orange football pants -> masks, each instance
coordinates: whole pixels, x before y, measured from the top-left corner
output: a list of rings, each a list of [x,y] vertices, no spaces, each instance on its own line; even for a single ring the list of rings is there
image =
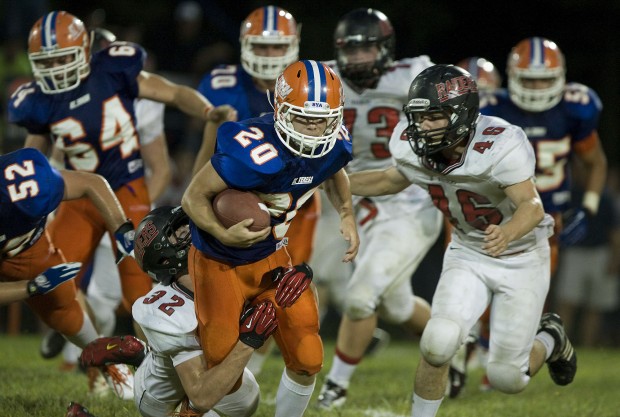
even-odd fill
[[[84,266],[78,277],[77,283],[84,272],[84,268],[92,259],[95,251],[103,235],[107,230],[104,219],[95,206],[88,198],[62,202],[56,215],[49,226],[52,240],[62,251],[67,260],[71,262],[82,262]],[[152,280],[147,274],[143,272],[133,258],[127,257],[118,265],[123,295],[123,303],[129,312],[134,301],[149,292],[152,287]],[[126,184],[114,191],[123,208],[125,213],[131,220],[135,229],[141,220],[150,210],[150,201],[144,178],[140,178]],[[113,236],[111,242],[115,242]]]
[[[26,303],[45,324],[64,335],[73,336],[81,329],[84,320],[83,311],[76,299],[76,287],[73,280],[62,284],[46,294],[32,297],[25,300]],[[49,234],[45,232],[33,246],[13,257],[0,260],[0,277],[7,281],[27,281],[34,278],[49,268],[65,262],[61,252],[52,244]]]
[[[290,258],[286,250],[280,249],[265,259],[246,265],[235,266],[207,257],[192,245],[189,255],[189,272],[195,283],[195,304],[199,326],[198,330],[202,347],[209,367],[219,364],[230,352],[238,341],[239,333],[239,319],[246,302],[254,304],[270,299],[275,307],[279,325],[273,336],[280,349],[287,368],[298,374],[312,375],[321,371],[323,360],[323,346],[319,334],[318,308],[313,292],[309,290],[304,291],[292,307],[280,309],[275,302],[275,288],[271,280],[271,271],[279,266],[290,266]]]
[[[317,223],[319,219],[321,210],[321,202],[319,193],[315,192],[310,199],[303,204],[294,217],[286,234],[289,239],[287,249],[291,257],[292,265],[298,265],[304,262],[308,263],[312,255],[314,238]]]

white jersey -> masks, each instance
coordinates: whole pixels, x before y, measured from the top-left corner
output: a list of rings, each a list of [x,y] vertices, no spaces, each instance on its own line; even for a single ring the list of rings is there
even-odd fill
[[[484,231],[489,224],[504,224],[512,218],[516,207],[504,192],[505,188],[534,177],[535,155],[531,145],[522,129],[499,118],[484,116],[480,116],[474,135],[469,141],[460,160],[440,173],[426,166],[421,158],[414,154],[408,140],[401,140],[401,134],[405,126],[399,126],[395,131],[390,144],[390,150],[396,161],[399,171],[411,181],[427,189],[435,204],[454,225],[452,236],[453,240],[480,253],[485,253],[482,247],[484,243]],[[508,255],[532,249],[542,239],[547,239],[553,234],[553,220],[548,214],[532,231],[521,238],[510,243],[503,255]]]
[[[411,82],[422,70],[433,65],[429,57],[424,55],[413,58],[407,58],[395,62],[391,69],[382,75],[376,87],[359,92],[354,89],[343,79],[343,87],[345,99],[344,122],[351,135],[353,144],[353,159],[346,168],[348,172],[355,172],[373,169],[384,169],[395,164],[389,150],[389,142],[395,127],[400,121],[405,121],[406,117],[402,110],[403,106],[408,100],[408,92]],[[412,203],[428,200],[428,196],[415,185],[402,192],[394,195],[375,197],[371,199],[376,202],[393,201],[405,201]],[[335,62],[328,63],[340,76]],[[415,204],[407,207],[411,211],[417,210]],[[360,200],[354,197],[354,202]]]
[[[158,284],[146,295],[140,298],[133,304],[132,313],[134,320],[140,325],[148,340],[151,350],[137,372],[141,377],[140,383],[136,385],[136,389],[141,391],[136,393],[136,398],[142,398],[142,390],[146,391],[153,397],[162,402],[176,405],[184,398],[185,392],[174,367],[203,353],[196,334],[197,322],[193,299],[173,282],[170,286]]]

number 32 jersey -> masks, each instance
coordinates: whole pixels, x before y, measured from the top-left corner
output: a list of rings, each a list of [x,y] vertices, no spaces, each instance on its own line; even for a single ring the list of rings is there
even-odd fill
[[[446,168],[440,173],[428,167],[423,160],[413,152],[403,132],[408,124],[402,122],[395,130],[390,143],[390,149],[396,161],[399,171],[410,181],[421,186],[427,190],[436,207],[440,209],[453,225],[452,238],[475,251],[486,254],[482,248],[484,241],[484,230],[491,224],[504,224],[512,218],[516,207],[503,190],[507,187],[519,183],[534,177],[535,158],[533,150],[523,130],[499,118],[480,116],[474,134],[470,139],[460,160]],[[552,235],[553,219],[546,213],[545,218],[531,231],[521,238],[510,243],[503,255],[508,255],[530,249],[539,241]]]
[[[145,53],[140,46],[128,43],[116,43],[92,56],[90,66],[90,75],[75,89],[61,94],[44,94],[36,83],[32,82],[21,86],[11,97],[9,105],[9,121],[24,127],[32,134],[43,135],[52,134],[55,145],[65,151],[65,168],[96,173],[107,179],[113,190],[144,175],[143,164],[139,151],[138,135],[135,127],[134,100],[138,95],[137,77],[142,69]]]
[[[481,113],[486,115],[500,117],[523,129],[534,148],[536,155],[536,185],[541,197],[546,212],[552,213],[564,211],[568,208],[571,188],[568,163],[573,152],[581,153],[589,151],[596,145],[598,138],[596,132],[598,121],[602,107],[600,100],[594,91],[581,84],[571,83],[566,85],[562,100],[551,109],[541,112],[526,112],[515,105],[511,100],[506,90],[499,90],[494,94],[481,96]]]

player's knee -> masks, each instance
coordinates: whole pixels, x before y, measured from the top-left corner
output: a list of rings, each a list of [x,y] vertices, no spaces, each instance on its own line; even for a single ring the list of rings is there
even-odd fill
[[[414,302],[413,297],[409,297],[404,303],[402,297],[398,297],[399,302],[388,299],[383,300],[379,309],[379,315],[382,320],[392,324],[402,324],[407,322],[411,317],[414,311]]]
[[[365,319],[371,316],[375,313],[377,306],[375,300],[369,297],[354,296],[345,301],[345,312],[349,319],[354,320],[360,320]]]
[[[322,369],[323,363],[323,347],[322,342],[318,334],[310,333],[298,339],[298,343],[295,344],[293,348],[283,352],[286,367],[293,372],[301,375],[305,375],[309,376],[317,374]]]
[[[521,392],[526,386],[530,378],[522,372],[517,366],[507,363],[493,362],[489,362],[487,368],[487,374],[490,384],[496,389],[505,393],[512,394]]]
[[[441,366],[448,362],[456,352],[461,342],[461,328],[457,323],[451,320],[443,318],[431,318],[424,330],[420,344],[421,353],[426,361],[433,366]]]

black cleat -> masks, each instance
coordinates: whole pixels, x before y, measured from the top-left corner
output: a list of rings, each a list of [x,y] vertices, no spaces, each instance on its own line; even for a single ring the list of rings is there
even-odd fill
[[[547,362],[550,375],[553,381],[558,385],[564,386],[570,384],[573,380],[577,370],[577,356],[563,326],[561,318],[556,313],[544,313],[541,319],[538,333],[545,331],[555,339],[555,346],[553,351]]]
[[[318,407],[321,409],[328,410],[338,408],[343,406],[346,400],[346,396],[347,390],[344,388],[328,379],[327,379],[321,390],[320,394],[317,399],[318,403]]]
[[[62,334],[52,329],[50,329],[43,338],[41,342],[40,349],[40,353],[42,357],[46,359],[50,359],[54,358],[59,355],[62,351],[66,342],[66,340]]]

